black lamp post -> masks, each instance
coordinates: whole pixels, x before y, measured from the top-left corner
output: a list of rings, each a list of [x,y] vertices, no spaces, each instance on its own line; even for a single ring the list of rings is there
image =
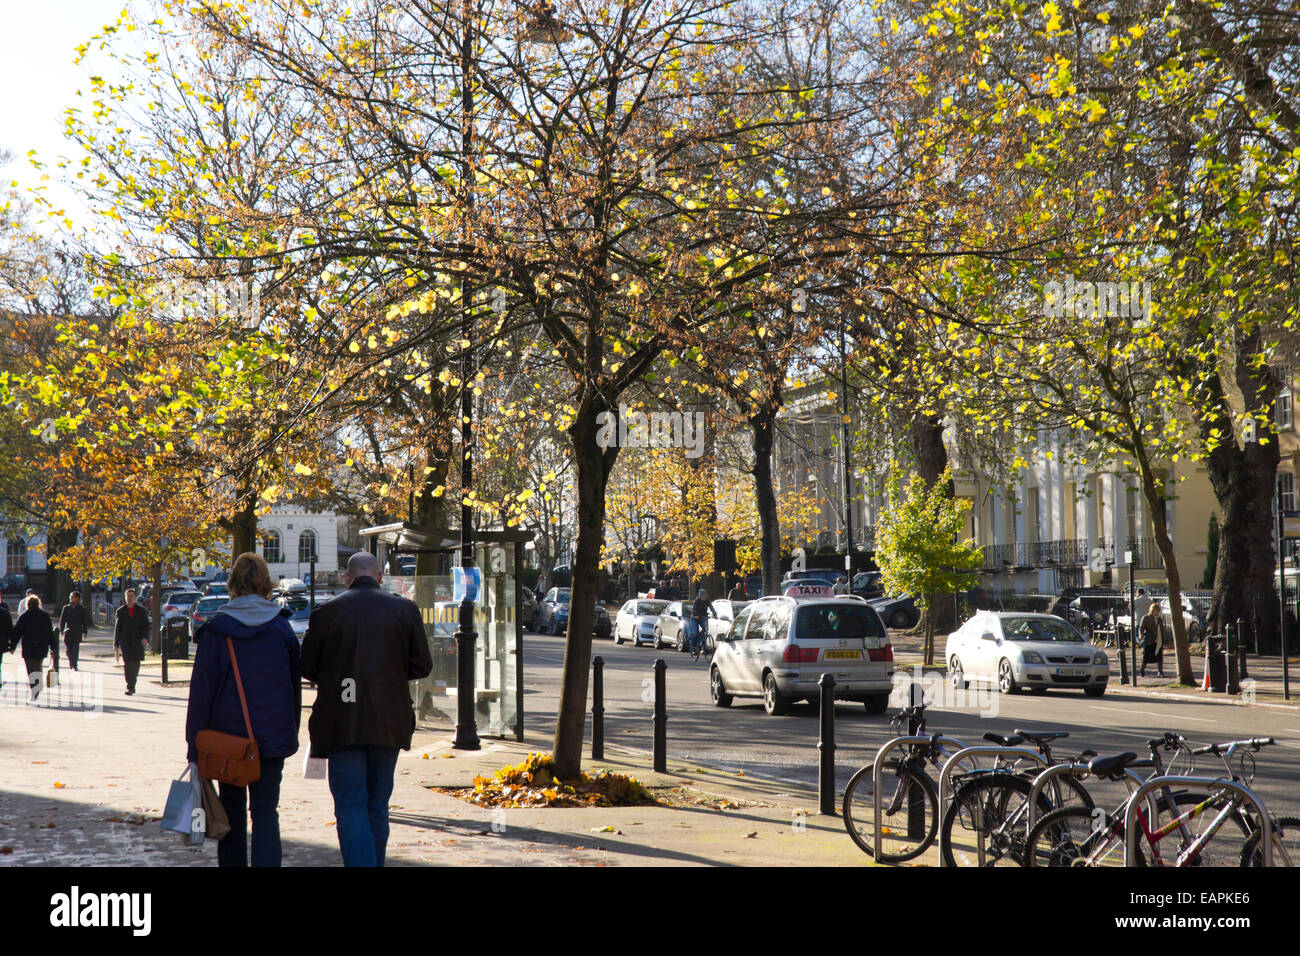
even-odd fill
[[[456,636],[458,660],[457,677],[457,725],[452,745],[454,749],[477,750],[481,747],[475,720],[476,689],[475,685],[476,635],[474,628],[475,601],[469,590],[468,572],[474,565],[473,510],[469,502],[473,485],[472,430],[474,355],[471,313],[469,303],[471,291],[467,267],[462,263],[460,290],[466,345],[462,359],[460,404],[461,408],[460,430],[462,453],[461,486],[461,566],[465,576],[466,591],[459,608],[459,624]],[[462,15],[464,26],[461,51],[462,164],[463,236],[467,255],[470,236],[470,214],[474,200],[471,161],[473,110],[471,59],[473,52],[473,19],[470,0],[462,0]]]

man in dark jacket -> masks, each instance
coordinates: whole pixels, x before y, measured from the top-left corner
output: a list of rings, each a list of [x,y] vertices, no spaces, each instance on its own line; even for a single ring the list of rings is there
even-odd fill
[[[416,720],[407,682],[426,677],[433,667],[420,610],[413,602],[379,589],[382,573],[376,557],[361,551],[349,559],[345,577],[348,590],[312,611],[302,650],[301,675],[318,685],[309,725],[312,757],[329,758],[328,777],[335,804],[337,834],[345,866],[383,866],[388,835],[388,808],[399,750],[410,748]]]
[[[144,658],[150,634],[150,618],[145,608],[137,603],[135,589],[128,589],[125,593],[126,604],[116,611],[114,646],[120,650],[124,666],[127,696],[134,695],[140,666]]]
[[[69,602],[62,610],[59,625],[59,629],[63,637],[70,666],[73,671],[77,670],[79,659],[79,646],[88,633],[90,623],[87,609],[80,601],[80,592],[75,590],[70,593]]]
[[[12,652],[15,646],[13,621],[7,604],[0,599],[0,686],[3,686],[3,657],[6,652]]]
[[[14,646],[21,644],[21,652],[25,662],[32,699],[39,697],[42,685],[41,672],[45,656],[56,651],[57,645],[52,621],[49,614],[42,609],[39,596],[31,595],[25,599],[25,608],[14,627]]]

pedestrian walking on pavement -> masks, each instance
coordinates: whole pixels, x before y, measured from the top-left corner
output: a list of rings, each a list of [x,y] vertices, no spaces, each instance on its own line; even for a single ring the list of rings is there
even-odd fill
[[[8,606],[4,601],[0,599],[0,686],[3,686],[3,657],[6,652],[12,652],[16,644],[14,637],[14,624]]]
[[[349,559],[345,576],[348,590],[312,611],[302,649],[302,675],[318,686],[309,722],[311,757],[328,758],[328,782],[334,799],[337,835],[345,866],[384,866],[389,829],[388,810],[399,751],[410,749],[416,719],[407,683],[429,675],[432,661],[420,610],[413,602],[381,590],[382,571],[375,556],[360,551]]]
[[[728,600],[735,601],[744,601],[747,599],[744,585],[742,580],[738,578],[730,591],[728,595]]]
[[[1144,677],[1147,664],[1156,664],[1158,677],[1163,678],[1163,649],[1165,634],[1165,626],[1161,612],[1161,605],[1159,601],[1152,601],[1146,616],[1141,619],[1141,633],[1143,648],[1143,657],[1139,676]]]
[[[125,604],[116,611],[114,642],[115,649],[120,652],[124,667],[127,696],[135,695],[140,666],[145,656],[150,630],[150,620],[147,610],[137,602],[135,589],[128,589],[125,593]]]
[[[73,590],[69,597],[69,603],[62,609],[59,625],[59,629],[62,634],[69,663],[72,670],[77,671],[79,660],[79,650],[82,640],[87,636],[90,625],[89,615],[86,607],[81,604],[79,591]]]
[[[248,820],[251,815],[251,864],[255,867],[280,867],[283,852],[277,811],[285,759],[298,751],[301,705],[300,646],[288,620],[291,610],[270,599],[273,585],[265,559],[250,552],[237,557],[227,582],[232,599],[199,628],[190,685],[186,730],[189,762],[197,761],[196,738],[202,730],[213,730],[243,738],[248,734],[238,686],[242,683],[248,718],[258,749],[261,776],[246,787],[219,783],[219,798],[231,824],[230,832],[217,843],[219,867],[247,867],[250,861]]]
[[[25,662],[32,699],[38,698],[41,691],[43,661],[47,654],[56,653],[57,643],[50,615],[41,606],[40,596],[32,594],[25,599],[25,609],[14,626],[13,646],[21,645],[21,653]]]

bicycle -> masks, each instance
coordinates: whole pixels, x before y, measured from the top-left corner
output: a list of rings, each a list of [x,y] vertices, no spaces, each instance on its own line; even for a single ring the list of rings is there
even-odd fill
[[[701,621],[697,619],[690,640],[689,647],[692,661],[698,661],[705,648],[704,634],[706,633],[707,621]]]
[[[932,845],[938,833],[938,799],[936,783],[926,771],[930,765],[939,773],[952,755],[936,733],[923,743],[908,744],[899,758],[889,758],[884,767],[890,775],[882,780],[881,862],[899,863],[915,858]],[[873,764],[868,764],[855,772],[846,786],[841,804],[841,811],[847,831],[857,846],[870,856],[874,856],[874,821]],[[894,736],[927,736],[924,704],[903,709],[890,721]],[[1016,735],[1010,738],[991,733],[984,734],[985,739],[1003,746],[1015,746],[1026,738]],[[1049,740],[1069,735],[1059,732],[1040,735],[1045,758],[1052,761]],[[990,771],[974,768],[955,775],[959,782]],[[1083,789],[1067,781],[1066,787],[1075,790],[1091,807],[1091,799]],[[893,790],[886,793],[887,781],[893,781]],[[1057,790],[1057,799],[1065,799]]]
[[[986,732],[984,739],[1005,748],[1017,747],[1027,741],[1033,743],[1046,762],[1044,767],[1020,768],[1018,756],[998,757],[993,768],[974,771],[960,776],[943,819],[943,861],[946,866],[1019,864],[1023,854],[1028,818],[1028,801],[1036,776],[1045,767],[1064,763],[1077,764],[1097,754],[1087,749],[1068,761],[1060,761],[1052,753],[1050,741],[1069,737],[1064,731],[1034,732],[1017,729],[1011,737]],[[1043,814],[1060,807],[1076,807],[1091,813],[1094,803],[1090,793],[1072,775],[1052,779],[1049,792],[1039,793],[1038,813]],[[959,840],[955,838],[963,831],[971,836]]]
[[[937,832],[937,793],[935,783],[925,771],[927,764],[940,770],[949,755],[939,740],[940,735],[931,735],[928,742],[908,744],[899,757],[891,758],[885,765],[896,784],[894,790],[886,795],[883,791],[888,785],[882,781],[881,862],[901,863],[919,856],[933,843]],[[874,856],[875,827],[874,822],[873,764],[868,764],[854,773],[846,785],[841,804],[841,810],[847,831],[857,846],[870,856]],[[893,736],[925,736],[926,721],[924,704],[906,708],[890,719]],[[855,803],[859,808],[855,815]]]
[[[1241,796],[1216,790],[1203,798],[1187,791],[1171,792],[1166,787],[1156,801],[1157,824],[1148,820],[1145,806],[1138,806],[1136,813],[1151,860],[1140,849],[1134,864],[1177,867],[1261,865],[1263,856],[1258,847],[1260,827],[1244,809]],[[1112,811],[1099,815],[1090,812],[1086,820],[1071,807],[1053,811],[1039,820],[1027,836],[1025,866],[1123,866],[1125,816],[1137,790],[1126,770],[1140,763],[1132,751],[1091,761],[1089,772],[1107,779],[1125,781],[1130,796]],[[1219,757],[1234,783],[1253,777],[1254,753],[1274,742],[1273,738],[1255,738],[1205,746],[1189,752],[1193,755],[1212,754]],[[1288,829],[1293,841],[1300,833],[1300,820],[1282,817],[1273,848],[1288,867],[1293,855],[1286,847]],[[1180,846],[1167,863],[1159,848],[1162,841],[1176,833]],[[1239,775],[1230,764],[1241,748],[1250,748],[1242,753]],[[1171,819],[1159,824],[1165,814]]]

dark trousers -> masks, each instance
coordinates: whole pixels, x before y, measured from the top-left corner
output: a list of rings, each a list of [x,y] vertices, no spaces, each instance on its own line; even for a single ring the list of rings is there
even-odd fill
[[[124,658],[123,661],[127,689],[134,694],[136,687],[136,683],[142,661]]]
[[[77,670],[79,658],[79,650],[82,637],[73,638],[69,637],[65,639],[65,646],[69,663],[72,670]]]
[[[384,867],[389,827],[389,801],[393,788],[398,749],[369,746],[357,746],[336,751],[329,756],[328,779],[335,806],[336,828],[345,867]]]
[[[218,841],[218,867],[247,867],[249,863],[248,819],[251,813],[252,867],[280,867],[282,853],[278,814],[278,801],[285,758],[261,758],[260,763],[260,778],[246,788],[219,783],[219,797],[229,819],[231,829],[227,836]]]
[[[40,658],[24,658],[25,663],[28,676],[28,683],[31,690],[31,695],[33,699],[39,696],[43,685],[42,672],[42,668],[44,657]]]

